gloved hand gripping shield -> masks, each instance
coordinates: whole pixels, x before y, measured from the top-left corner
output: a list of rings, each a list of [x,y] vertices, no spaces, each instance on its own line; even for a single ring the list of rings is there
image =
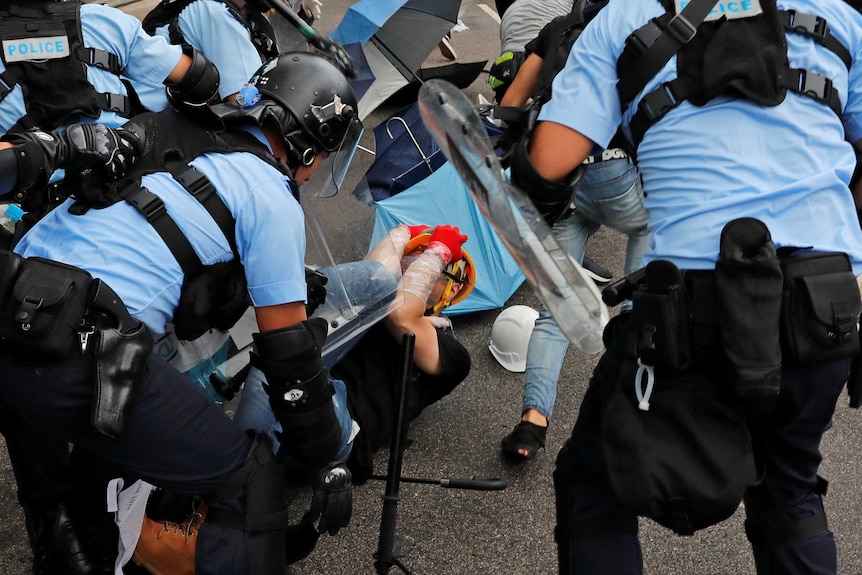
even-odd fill
[[[451,83],[432,79],[423,85],[419,93],[419,108],[426,126],[445,155],[458,171],[476,203],[522,270],[535,292],[570,341],[578,348],[589,353],[598,353],[602,348],[602,332],[609,319],[609,313],[596,286],[577,262],[560,247],[547,224],[525,193],[504,178],[503,170],[476,111],[465,95]]]

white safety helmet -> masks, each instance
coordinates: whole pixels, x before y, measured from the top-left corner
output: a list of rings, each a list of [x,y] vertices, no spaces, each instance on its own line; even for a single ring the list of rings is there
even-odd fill
[[[489,349],[492,354],[503,367],[512,372],[524,372],[526,367],[526,358],[528,346],[535,322],[539,315],[537,311],[527,306],[521,305],[515,305],[507,308],[500,313],[493,324]]]

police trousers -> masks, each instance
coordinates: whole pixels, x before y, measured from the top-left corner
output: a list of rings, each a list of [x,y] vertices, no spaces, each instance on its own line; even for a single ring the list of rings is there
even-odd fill
[[[90,411],[93,398],[92,358],[82,357],[49,364],[25,362],[0,352],[0,409],[4,417],[4,429],[13,429],[20,453],[38,453],[43,444],[51,445],[59,439],[67,441],[114,468],[130,479],[140,478],[159,487],[182,494],[201,495],[214,489],[245,463],[252,441],[197,385],[153,354],[134,400],[126,436],[121,440],[112,439],[96,431],[90,424]],[[253,567],[245,532],[205,522],[198,535],[195,572],[199,575],[252,575]],[[238,499],[217,503],[241,511],[243,503]]]
[[[780,397],[774,409],[749,424],[753,443],[765,460],[766,472],[762,483],[748,489],[744,500],[748,525],[762,533],[793,533],[793,526],[805,522],[814,527],[795,537],[769,538],[749,533],[758,575],[836,574],[836,548],[833,536],[826,526],[817,471],[822,458],[819,446],[823,434],[830,426],[835,407],[849,374],[850,359],[817,366],[783,368]],[[620,318],[613,318],[605,334],[607,350],[595,368],[570,438],[558,454],[555,475],[558,521],[556,530],[562,573],[584,575],[638,575],[643,572],[642,555],[637,533],[637,518],[620,503],[610,487],[601,444],[602,415],[625,359],[626,330],[619,328]]]

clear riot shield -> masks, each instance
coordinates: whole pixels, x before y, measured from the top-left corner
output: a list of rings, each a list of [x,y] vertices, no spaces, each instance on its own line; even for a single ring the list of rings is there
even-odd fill
[[[476,203],[522,270],[535,292],[572,344],[589,353],[598,353],[603,347],[602,332],[609,319],[609,313],[594,282],[586,275],[581,266],[560,247],[547,224],[524,193],[507,180],[477,112],[464,93],[453,85],[442,80],[429,80],[419,91],[419,108],[426,126],[446,156],[458,171]]]
[[[330,366],[338,361],[368,329],[401,304],[401,298],[396,298],[398,283],[401,277],[400,258],[403,253],[397,253],[388,236],[384,236],[370,254],[376,257],[337,263],[330,250],[323,230],[312,203],[307,201],[302,203],[306,221],[306,266],[323,274],[327,278],[325,302],[314,311],[313,317],[324,317],[329,323],[329,332],[322,352],[324,364]]]

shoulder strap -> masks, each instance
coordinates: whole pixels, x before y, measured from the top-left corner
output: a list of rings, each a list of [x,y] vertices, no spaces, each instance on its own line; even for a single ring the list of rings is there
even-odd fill
[[[125,200],[137,208],[158,233],[182,268],[185,275],[190,276],[198,273],[205,267],[189,241],[174,220],[169,216],[161,199],[141,185],[137,190],[126,196]],[[235,220],[224,202],[217,194],[214,187],[208,178],[193,167],[179,160],[167,160],[165,167],[175,180],[204,207],[217,224],[227,240],[235,258],[238,258],[235,236]]]
[[[637,30],[626,39],[625,51],[633,56],[632,64],[619,71],[619,79],[617,87],[623,110],[644,87],[667,63],[685,45],[693,39],[700,25],[719,0],[693,0],[678,14],[673,16],[663,28],[654,20]]]
[[[800,34],[813,40],[831,51],[838,56],[849,70],[852,63],[851,55],[847,48],[833,36],[826,20],[816,15],[803,13],[791,10],[779,10],[778,12],[781,23],[787,32]]]

